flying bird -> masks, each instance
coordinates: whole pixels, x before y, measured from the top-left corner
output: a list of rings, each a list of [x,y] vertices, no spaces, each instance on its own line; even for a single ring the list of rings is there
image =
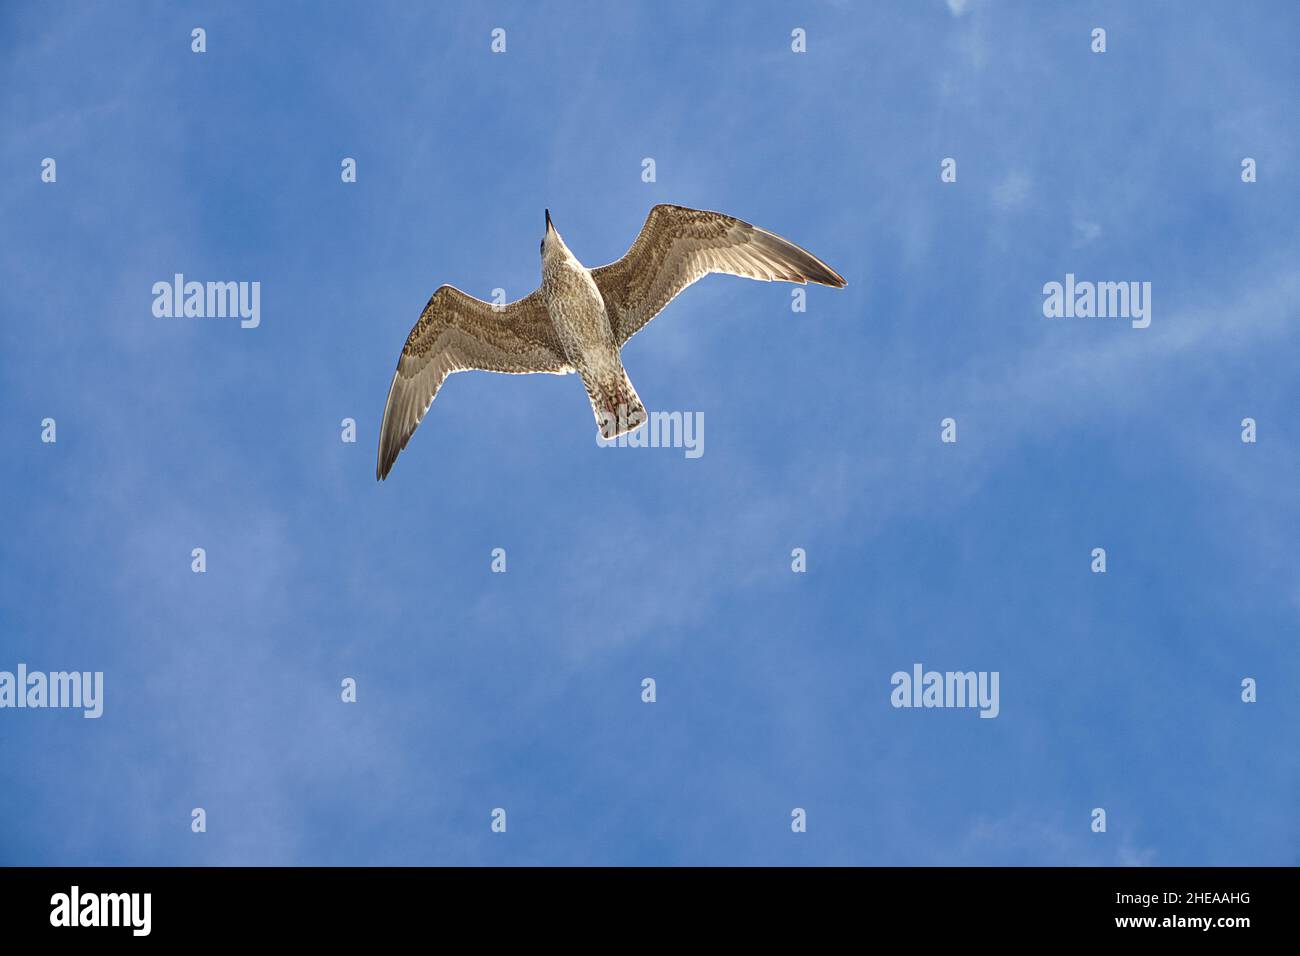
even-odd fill
[[[712,272],[766,281],[810,282],[842,289],[847,282],[816,256],[772,233],[719,212],[662,204],[653,207],[631,248],[620,260],[594,269],[586,269],[566,246],[546,210],[546,229],[541,243],[542,279],[540,287],[526,297],[503,306],[482,301],[446,284],[435,290],[408,336],[389,390],[380,431],[376,477],[384,481],[449,374],[470,369],[510,373],[580,374],[602,437],[610,440],[645,423],[648,414],[621,364],[620,349],[686,287]]]

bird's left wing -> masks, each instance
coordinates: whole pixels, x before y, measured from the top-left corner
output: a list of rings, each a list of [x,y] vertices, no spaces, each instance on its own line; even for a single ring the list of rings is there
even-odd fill
[[[529,373],[567,374],[571,371],[539,290],[503,308],[473,297],[445,284],[434,293],[408,337],[390,387],[381,425],[376,474],[379,480],[385,479],[398,455],[417,428],[448,374],[474,369],[516,374]]]
[[[618,261],[592,270],[592,276],[604,299],[618,345],[622,346],[685,288],[709,273],[723,273],[765,281],[780,280],[804,284],[808,281],[838,288],[845,287],[845,280],[817,257],[781,237],[746,222],[721,213],[663,204],[653,206],[639,235],[627,253]]]

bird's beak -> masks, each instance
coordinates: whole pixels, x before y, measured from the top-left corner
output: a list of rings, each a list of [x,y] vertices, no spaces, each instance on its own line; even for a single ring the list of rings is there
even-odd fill
[[[553,228],[552,226],[551,219],[549,213],[549,209],[545,209],[545,222],[547,231],[549,231]]]

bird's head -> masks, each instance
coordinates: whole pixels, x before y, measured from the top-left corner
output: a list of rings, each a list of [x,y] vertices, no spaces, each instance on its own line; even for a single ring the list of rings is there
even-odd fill
[[[545,230],[540,247],[540,251],[544,266],[548,259],[560,259],[569,258],[571,254],[553,224],[547,208],[545,212]]]

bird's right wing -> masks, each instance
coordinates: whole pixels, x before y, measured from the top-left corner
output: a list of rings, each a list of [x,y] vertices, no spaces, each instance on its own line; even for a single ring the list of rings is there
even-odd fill
[[[407,339],[390,387],[381,425],[376,474],[379,480],[385,479],[398,455],[417,428],[448,374],[474,369],[508,373],[540,373],[565,374],[571,371],[539,290],[503,308],[473,297],[445,284],[433,294]]]
[[[766,281],[812,282],[838,288],[845,287],[845,280],[814,255],[776,235],[726,214],[663,204],[653,206],[642,229],[629,251],[618,261],[592,270],[592,276],[604,298],[617,343],[620,347],[665,307],[682,290],[709,273],[723,273]]]

